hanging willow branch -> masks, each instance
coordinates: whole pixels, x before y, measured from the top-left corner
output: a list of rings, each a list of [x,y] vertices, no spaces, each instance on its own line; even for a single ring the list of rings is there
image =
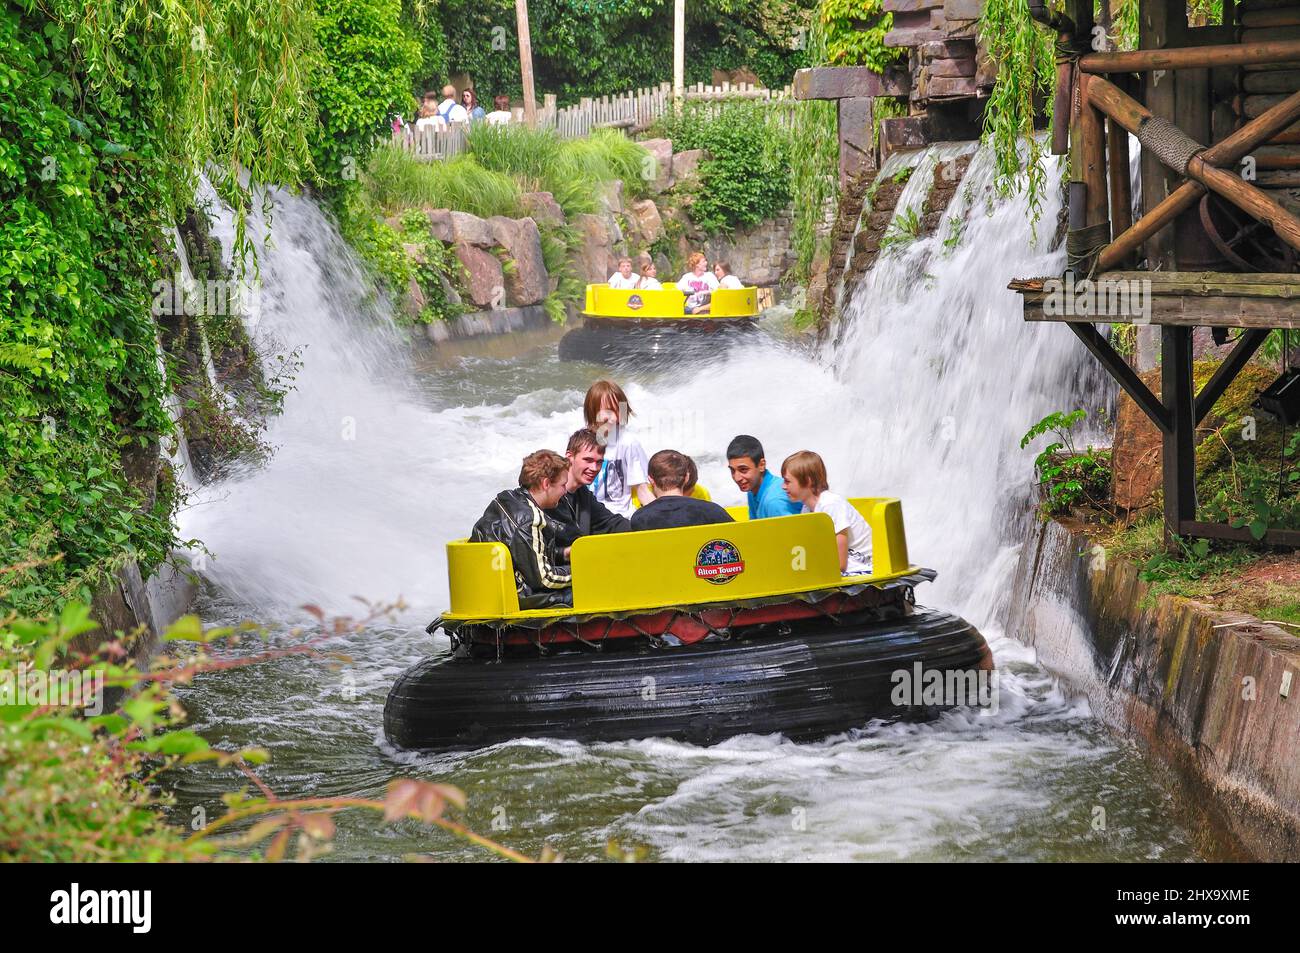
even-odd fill
[[[317,121],[310,88],[319,53],[314,31],[316,5],[310,0],[61,0],[54,5],[54,16],[74,29],[76,51],[87,79],[87,101],[112,112],[126,89],[143,86],[158,91],[160,129],[174,174],[170,190],[176,211],[192,201],[196,174],[207,169],[220,195],[235,209],[239,250],[246,251],[243,226],[250,199],[248,182],[294,184],[316,179],[308,138]]]
[[[987,44],[988,56],[997,66],[997,78],[985,112],[984,140],[992,145],[996,166],[995,186],[1001,195],[1012,195],[1024,188],[1028,198],[1032,222],[1036,223],[1041,215],[1041,204],[1047,185],[1042,162],[1045,146],[1033,135],[1036,104],[1043,101],[1050,121],[1055,81],[1055,49],[1053,35],[1030,18],[1027,0],[987,0],[980,25],[981,40]]]

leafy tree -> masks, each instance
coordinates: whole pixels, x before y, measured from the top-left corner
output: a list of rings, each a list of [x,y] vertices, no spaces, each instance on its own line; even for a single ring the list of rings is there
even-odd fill
[[[422,64],[422,47],[404,31],[401,0],[317,0],[316,39],[321,49],[329,52],[319,60],[312,87],[321,119],[313,128],[312,146],[317,169],[328,186],[355,180],[377,138],[385,133],[393,113],[410,114],[415,105],[410,90],[411,78]]]

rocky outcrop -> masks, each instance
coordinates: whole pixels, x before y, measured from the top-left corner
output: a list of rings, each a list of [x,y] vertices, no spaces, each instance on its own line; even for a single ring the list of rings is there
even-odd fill
[[[673,154],[672,160],[672,174],[675,186],[687,184],[699,179],[699,166],[704,156],[704,150],[696,149]]]
[[[464,285],[470,301],[479,308],[503,307],[504,302],[504,276],[502,264],[495,255],[478,245],[458,244],[453,247],[453,253],[463,269]]]
[[[436,209],[428,212],[431,234],[434,239],[450,244],[470,245],[480,247],[490,247],[494,241],[490,224],[485,220],[468,213],[444,209]]]
[[[659,138],[642,140],[639,144],[648,151],[653,161],[652,174],[646,177],[651,180],[651,190],[656,193],[662,193],[671,187],[673,180],[673,163],[672,140]]]
[[[576,268],[582,280],[588,283],[598,283],[606,281],[611,273],[616,269],[618,257],[625,253],[622,233],[613,217],[607,214],[581,214],[574,217],[574,225],[578,228],[582,240]]]
[[[787,210],[775,219],[750,228],[736,231],[730,236],[709,237],[704,244],[704,253],[710,262],[724,261],[728,263],[732,273],[747,285],[766,287],[777,285],[783,275],[798,261],[792,242],[793,221],[791,211]]]
[[[519,307],[542,303],[549,290],[549,278],[543,258],[540,233],[536,223],[532,218],[512,219],[497,216],[489,219],[493,239],[504,268],[504,281],[507,305]]]
[[[551,192],[539,191],[535,192],[524,193],[521,198],[521,204],[533,220],[540,225],[563,225],[566,220],[565,213]]]
[[[627,240],[637,247],[645,249],[664,236],[665,232],[663,220],[658,207],[652,199],[641,199],[632,201],[627,213],[628,231]]]

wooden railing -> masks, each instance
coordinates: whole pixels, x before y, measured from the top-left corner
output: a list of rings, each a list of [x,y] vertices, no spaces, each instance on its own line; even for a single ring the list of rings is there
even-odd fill
[[[553,129],[564,138],[582,138],[597,128],[620,128],[630,133],[643,132],[672,107],[673,100],[671,83],[599,98],[585,98],[570,106],[558,108],[555,94],[546,94],[538,114],[538,126]],[[427,126],[418,130],[409,125],[393,135],[393,143],[421,159],[432,161],[446,160],[466,150],[465,124],[453,124],[448,127]],[[739,99],[754,100],[793,100],[792,86],[774,90],[749,84],[725,83],[717,86],[698,84],[684,88],[684,98],[688,101],[721,102]],[[524,110],[515,108],[512,122],[522,122]]]

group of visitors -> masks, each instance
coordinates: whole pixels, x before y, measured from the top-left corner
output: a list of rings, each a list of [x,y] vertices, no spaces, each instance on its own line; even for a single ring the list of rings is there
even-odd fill
[[[509,97],[504,95],[493,97],[493,112],[486,112],[479,103],[475,90],[471,87],[463,90],[458,97],[455,85],[448,84],[442,88],[442,100],[436,91],[430,90],[424,94],[415,123],[416,130],[431,127],[445,129],[456,123],[465,124],[484,121],[490,125],[508,124],[512,119]]]
[[[724,261],[716,262],[711,272],[706,258],[701,252],[694,252],[687,258],[687,270],[676,283],[676,288],[687,295],[684,307],[687,314],[709,313],[712,292],[720,289],[739,289],[744,287],[740,279],[732,274],[730,265]],[[626,290],[659,290],[663,287],[658,279],[656,266],[648,256],[642,256],[638,275],[633,269],[633,260],[629,257],[619,258],[617,271],[610,276],[607,282],[611,288]]]
[[[663,449],[649,457],[627,425],[632,413],[625,391],[613,381],[597,380],[583,399],[584,426],[571,435],[564,454],[541,449],[524,457],[517,486],[499,493],[473,527],[471,542],[502,542],[511,553],[521,609],[568,605],[572,603],[571,547],[582,536],[733,522],[731,515],[715,502],[694,496],[699,472],[693,459],[677,450]],[[846,498],[830,491],[824,462],[816,452],[801,450],[785,458],[779,478],[768,469],[762,444],[754,436],[740,435],[732,440],[726,450],[730,474],[737,487],[747,495],[749,520],[813,512],[827,513],[834,523],[841,571],[847,574],[871,573],[871,534],[866,521]]]

